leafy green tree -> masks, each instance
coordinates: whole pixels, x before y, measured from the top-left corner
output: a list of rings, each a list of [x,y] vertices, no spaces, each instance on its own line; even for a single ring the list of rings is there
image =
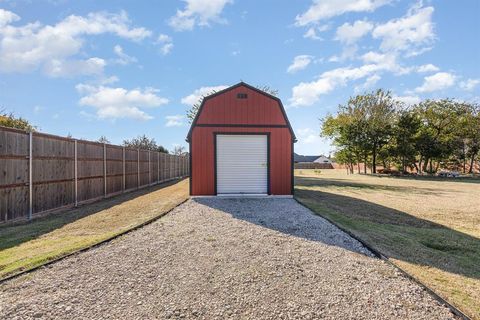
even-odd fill
[[[441,100],[427,100],[416,105],[414,109],[420,118],[421,124],[417,141],[416,147],[420,155],[419,164],[424,172],[428,171],[432,173],[437,170],[433,170],[433,161],[437,159],[437,165],[442,160],[446,159],[453,154],[455,147],[455,142],[458,126],[459,117],[463,114],[464,109],[462,105],[450,99],[443,99]]]
[[[473,103],[466,103],[466,109],[467,109],[464,121],[461,124],[462,131],[466,149],[465,156],[465,160],[470,157],[469,173],[473,173],[474,163],[475,165],[475,159],[478,155],[480,151],[480,105]]]
[[[366,121],[367,125],[366,132],[367,138],[371,146],[371,151],[372,157],[371,161],[372,169],[372,173],[376,173],[377,157],[379,151],[389,142],[393,132],[393,128],[399,103],[393,99],[390,92],[379,89],[378,90],[359,97],[360,103],[366,111]]]
[[[416,166],[416,161],[417,151],[415,147],[418,137],[421,123],[420,119],[416,113],[410,110],[401,110],[393,130],[393,143],[390,152],[396,157],[402,172],[406,172],[407,166]]]
[[[355,99],[353,98],[345,105],[340,105],[336,115],[334,116],[328,115],[323,119],[321,121],[321,136],[332,139],[333,144],[337,147],[336,154],[339,153],[341,158],[350,160],[352,169],[353,167],[353,162],[357,164],[358,174],[360,171],[359,162],[363,159],[368,159],[368,140],[365,134],[366,129],[365,112],[355,104]]]
[[[130,140],[124,140],[123,142],[123,146],[133,148],[143,149],[145,150],[158,151],[164,153],[169,153],[167,149],[162,146],[157,144],[154,138],[149,138],[144,134]]]
[[[32,125],[29,121],[21,117],[17,117],[12,113],[8,113],[3,109],[1,110],[0,111],[0,126],[8,127],[13,128],[29,131],[36,131],[37,127]]]

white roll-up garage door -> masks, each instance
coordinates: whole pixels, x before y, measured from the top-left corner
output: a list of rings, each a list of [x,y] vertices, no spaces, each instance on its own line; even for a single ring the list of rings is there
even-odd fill
[[[268,181],[267,168],[268,157],[267,152],[268,144],[266,135],[222,135],[216,135],[216,158],[217,190],[217,194],[267,194],[268,190],[267,185]]]

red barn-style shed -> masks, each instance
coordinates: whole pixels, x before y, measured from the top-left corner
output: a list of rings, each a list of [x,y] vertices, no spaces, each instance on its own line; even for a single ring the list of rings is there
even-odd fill
[[[269,195],[293,195],[293,145],[296,139],[280,99],[245,83],[241,82],[235,85],[215,93],[204,98],[201,105],[188,133],[187,139],[189,143],[190,161],[190,194],[194,196],[262,194]]]

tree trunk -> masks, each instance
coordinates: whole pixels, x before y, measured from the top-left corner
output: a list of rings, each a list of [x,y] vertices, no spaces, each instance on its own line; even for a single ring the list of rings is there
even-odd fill
[[[372,152],[372,173],[376,173],[376,155],[377,151],[376,144],[374,144]]]
[[[360,164],[357,159],[357,171],[359,175],[360,173]]]
[[[365,155],[364,158],[364,174],[367,174],[367,162],[368,158],[367,160],[367,155]]]
[[[413,164],[418,174],[419,172],[420,174],[419,165],[418,167],[416,162],[413,163]]]
[[[428,172],[428,164],[430,159],[427,157],[426,157],[424,161],[423,168],[423,172]]]
[[[471,158],[469,172],[470,174],[473,173],[474,161],[476,154],[472,154],[472,157]]]
[[[428,173],[432,174],[433,172],[432,163],[432,159],[430,159],[429,164],[429,170],[430,172]]]

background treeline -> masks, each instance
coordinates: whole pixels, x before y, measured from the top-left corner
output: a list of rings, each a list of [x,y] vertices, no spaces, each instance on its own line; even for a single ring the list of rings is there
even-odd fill
[[[472,173],[480,150],[480,108],[478,104],[447,99],[435,100],[425,100],[413,106],[407,106],[393,98],[390,92],[381,90],[351,97],[346,104],[339,106],[336,114],[327,116],[321,120],[321,136],[331,138],[336,149],[335,158],[338,163],[345,164],[352,174],[357,166],[358,173],[362,163],[364,174],[369,166],[372,173],[376,173],[379,165],[386,169],[396,169],[402,172],[434,173],[442,169],[452,169]]]
[[[164,153],[169,153],[169,151],[164,147],[156,142],[154,138],[147,137],[145,134],[137,136],[131,139],[125,139],[122,145],[126,147],[147,150],[156,151]],[[27,131],[37,131],[37,127],[31,124],[28,120],[21,117],[15,116],[12,112],[8,113],[5,109],[0,109],[0,126],[1,126],[19,129]],[[175,146],[173,151],[171,152],[175,155],[185,155],[185,148],[182,146]],[[111,144],[110,140],[105,136],[102,135],[96,142]],[[66,136],[69,138],[74,138],[69,134]]]

